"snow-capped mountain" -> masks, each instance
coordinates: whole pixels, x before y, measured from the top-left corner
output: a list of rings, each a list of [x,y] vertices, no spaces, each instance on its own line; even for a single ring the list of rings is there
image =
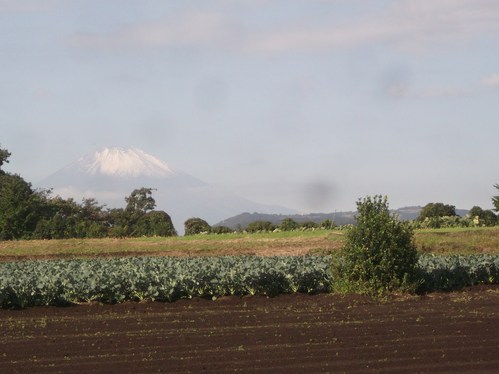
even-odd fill
[[[153,156],[148,154],[137,148],[106,148],[81,158],[67,167],[68,169],[73,170],[77,169],[80,172],[92,175],[98,174],[111,176],[128,177],[136,177],[140,176],[155,177],[166,177],[173,172],[166,163]]]
[[[37,183],[38,188],[53,188],[53,194],[66,198],[73,197],[77,202],[84,198],[95,198],[100,204],[104,204],[108,207],[124,207],[126,198],[134,189],[143,187],[154,188],[153,195],[157,205],[156,209],[165,211],[171,216],[176,229],[179,233],[183,233],[183,224],[188,218],[195,217],[203,218],[212,225],[226,218],[245,212],[274,213],[295,213],[290,209],[259,204],[236,195],[222,189],[211,186],[196,178],[137,148],[132,147],[128,148],[115,147],[102,149],[82,157]]]

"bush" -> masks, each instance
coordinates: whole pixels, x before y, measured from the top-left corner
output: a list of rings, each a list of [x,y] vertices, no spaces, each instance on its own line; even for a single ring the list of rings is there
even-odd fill
[[[336,226],[335,222],[329,219],[327,219],[322,222],[321,221],[320,227],[323,229],[330,230],[335,228]]]
[[[235,231],[229,227],[225,226],[215,226],[211,228],[211,233],[216,234],[227,234],[232,233]]]
[[[134,236],[160,236],[164,237],[177,236],[177,234],[172,222],[171,218],[166,212],[162,211],[152,211],[147,213],[139,219],[136,225],[135,224]]]
[[[194,218],[190,218],[184,222],[184,226],[185,234],[183,234],[187,236],[190,235],[194,235],[202,233],[208,233],[211,231],[211,227],[206,221],[202,219],[197,217],[192,217]]]
[[[246,231],[250,233],[265,232],[270,232],[276,229],[276,227],[269,221],[255,221],[251,223],[246,227]]]
[[[366,198],[357,202],[358,215],[355,217],[356,223],[348,232],[342,254],[335,262],[333,266],[333,271],[339,281],[336,285],[337,290],[345,292],[355,292],[381,295],[386,291],[405,290],[415,290],[415,270],[418,258],[413,238],[413,232],[407,223],[400,221],[390,213],[386,197],[375,196]]]
[[[420,212],[418,220],[422,221],[426,218],[445,217],[451,217],[456,216],[455,206],[441,203],[429,203],[424,206]]]
[[[300,225],[302,230],[311,230],[317,228],[319,225],[316,223],[312,221],[307,221],[305,222],[304,222]]]
[[[299,226],[299,225],[296,221],[291,218],[285,218],[281,223],[279,227],[280,230],[285,231],[291,231],[296,230]]]
[[[450,216],[443,216],[441,217],[427,217],[423,220],[415,220],[411,222],[411,226],[415,229],[434,229],[445,228],[468,227],[474,227],[474,220],[468,217]]]

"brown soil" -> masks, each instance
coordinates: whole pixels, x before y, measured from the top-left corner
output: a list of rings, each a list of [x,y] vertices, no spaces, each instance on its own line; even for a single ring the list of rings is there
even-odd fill
[[[201,299],[183,300],[173,303],[126,303],[115,305],[89,304],[63,308],[40,307],[17,311],[0,310],[0,367],[1,373],[30,372],[81,372],[122,373],[156,372],[181,373],[260,372],[264,373],[360,372],[480,373],[499,372],[499,287],[476,288],[447,294],[433,294],[422,297],[398,297],[382,302],[355,295],[285,295],[273,298],[257,297],[226,297],[214,301]]]

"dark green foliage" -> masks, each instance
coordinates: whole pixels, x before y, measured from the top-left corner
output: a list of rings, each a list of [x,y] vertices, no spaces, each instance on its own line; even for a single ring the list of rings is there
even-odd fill
[[[300,227],[303,229],[314,229],[320,226],[316,223],[312,221],[306,221],[302,223],[301,223]]]
[[[86,260],[64,260],[0,263],[0,308],[15,308],[42,305],[66,305],[72,303],[95,301],[114,303],[129,300],[144,300],[174,301],[183,298],[201,297],[214,298],[226,295],[253,295],[257,294],[271,296],[283,293],[296,292],[313,293],[326,292],[331,288],[330,258],[318,256],[290,256],[268,257],[246,256],[224,256],[222,257],[196,257],[186,258],[164,257],[138,257],[107,260],[98,259]]]
[[[109,223],[110,227],[109,232],[109,236],[114,237],[127,237],[130,233],[130,229],[126,215],[124,209],[120,208],[113,208],[108,211],[109,217]]]
[[[143,188],[133,190],[129,197],[124,198],[127,204],[125,210],[132,213],[146,214],[149,211],[154,209],[156,205],[155,199],[151,197],[153,189],[141,187]]]
[[[456,213],[455,206],[445,204],[441,203],[429,203],[423,207],[418,217],[418,222],[424,222],[425,227],[430,228],[440,228],[441,226],[445,226],[443,219],[445,217],[456,217]]]
[[[42,214],[43,208],[44,195],[33,190],[30,184],[18,175],[4,173],[0,175],[0,240],[9,240],[14,239],[29,238],[34,230]]]
[[[0,175],[4,173],[1,169],[4,163],[8,163],[9,162],[8,160],[11,155],[11,154],[8,150],[0,148]]]
[[[283,231],[292,231],[297,229],[298,227],[299,229],[299,224],[294,220],[291,218],[285,218],[281,223],[279,226],[279,229]]]
[[[141,188],[133,191],[129,197],[125,198],[127,205],[125,209],[113,209],[109,211],[109,227],[110,225],[109,235],[115,237],[130,237],[153,236],[176,236],[177,234],[170,217],[165,211],[151,211],[156,205],[154,198],[151,197],[152,189],[148,188]]]
[[[494,206],[494,210],[497,212],[499,212],[499,195],[492,197],[492,201]],[[498,191],[499,189],[499,184],[495,184],[494,186]]]
[[[481,226],[493,226],[497,224],[498,219],[496,215],[490,210],[484,210],[478,206],[474,206],[468,213],[471,219],[476,220],[475,223]]]
[[[414,279],[414,271],[418,258],[411,228],[405,223],[400,221],[390,213],[386,197],[375,196],[366,198],[357,202],[357,209],[356,224],[348,231],[341,257],[334,266],[335,274],[343,280],[337,285],[349,291],[374,294],[378,294],[404,288],[410,288]]]
[[[185,235],[194,235],[202,233],[208,233],[211,231],[211,227],[206,221],[202,219],[197,217],[192,217],[194,218],[190,218],[184,222],[184,227]]]
[[[145,188],[135,189],[125,200],[127,204],[125,209],[104,210],[95,199],[84,199],[80,205],[72,199],[64,199],[58,196],[52,198],[48,190],[36,191],[32,189],[31,185],[18,175],[6,173],[0,169],[0,240],[27,239],[99,238],[111,235],[117,237],[140,236],[170,236],[177,235],[169,215],[162,211],[157,212],[152,211],[156,205],[151,188]],[[10,155],[8,151],[0,148],[0,167],[7,162]]]
[[[216,234],[225,234],[232,233],[235,231],[230,228],[226,226],[215,226],[211,228],[211,233]]]
[[[131,257],[107,260],[101,259],[82,259],[39,261],[0,262],[0,308],[19,308],[40,305],[58,305],[94,301],[113,303],[129,300],[144,300],[173,301],[183,298],[201,297],[214,298],[226,295],[238,295],[257,294],[273,296],[282,293],[300,292],[307,293],[329,292],[342,279],[334,277],[330,270],[331,256],[281,256],[269,257],[247,256],[223,256],[219,257]],[[445,256],[423,255],[419,258],[416,268],[420,293],[438,290],[453,290],[476,284],[499,284],[499,256],[481,254],[469,256]]]
[[[177,235],[176,230],[175,230],[170,216],[166,212],[162,211],[151,211],[142,216],[137,222],[133,231],[133,236],[157,236],[168,237]]]
[[[335,222],[330,219],[327,219],[322,222],[321,221],[320,227],[327,230],[334,229],[336,226]]]
[[[83,199],[81,204],[76,203],[73,199],[63,199],[58,196],[54,198],[46,198],[44,202],[42,216],[38,221],[31,238],[40,239],[86,238],[94,238],[105,237],[108,235],[109,223],[109,214],[93,199]]]
[[[429,203],[423,207],[419,215],[418,219],[423,220],[426,218],[442,217],[447,216],[456,216],[455,206],[441,203]]]
[[[263,232],[268,232],[273,231],[277,228],[269,221],[255,221],[251,223],[246,227],[246,231],[250,233]]]
[[[462,255],[438,256],[429,254],[420,255],[417,268],[418,284],[418,292],[428,292],[440,290],[447,291],[451,291],[478,284],[499,284],[499,256],[495,255],[480,254],[464,256]]]

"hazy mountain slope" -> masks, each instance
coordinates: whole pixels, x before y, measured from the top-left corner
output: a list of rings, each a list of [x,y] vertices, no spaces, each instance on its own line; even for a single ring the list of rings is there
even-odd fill
[[[245,212],[232,217],[227,218],[217,223],[216,226],[226,226],[235,229],[239,227],[244,228],[250,223],[256,221],[269,221],[278,226],[285,218],[290,218],[299,223],[310,221],[317,223],[320,223],[327,219],[334,221],[338,225],[353,224],[356,212],[315,213],[307,214],[274,214],[252,213]],[[417,218],[422,208],[420,205],[415,207],[405,207],[394,210],[391,211],[402,220],[413,220]],[[456,213],[460,216],[465,216],[468,211],[461,209],[456,209]]]
[[[126,198],[136,188],[146,187],[155,189],[153,195],[157,204],[157,209],[166,211],[171,217],[178,232],[183,234],[183,224],[187,218],[200,217],[212,224],[221,220],[225,217],[232,216],[245,211],[268,213],[293,213],[290,209],[259,204],[231,193],[222,189],[214,187],[188,174],[169,165],[163,161],[136,148],[106,148],[84,156],[37,183],[37,187],[44,188],[53,188],[53,193],[65,198],[72,197],[79,202],[84,197],[92,197],[109,207],[124,207]]]

